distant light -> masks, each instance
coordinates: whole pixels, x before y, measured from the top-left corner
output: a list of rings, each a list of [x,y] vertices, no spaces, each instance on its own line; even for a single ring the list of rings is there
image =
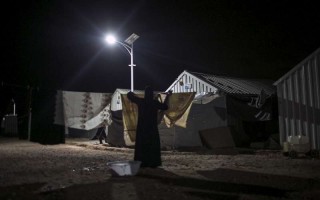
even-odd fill
[[[110,35],[108,35],[108,37],[107,35],[105,39],[108,44],[112,44],[111,45],[116,43],[116,38],[114,36]]]

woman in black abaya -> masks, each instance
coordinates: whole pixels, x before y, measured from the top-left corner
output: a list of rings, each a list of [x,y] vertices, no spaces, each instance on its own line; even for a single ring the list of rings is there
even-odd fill
[[[161,166],[161,160],[160,139],[159,135],[157,119],[158,115],[158,110],[168,110],[167,100],[168,102],[168,96],[163,104],[153,98],[153,89],[148,86],[145,89],[145,97],[141,98],[137,97],[132,91],[127,94],[128,99],[134,103],[138,105],[138,121],[136,131],[135,151],[134,156],[134,160],[141,161],[141,167],[156,167]]]

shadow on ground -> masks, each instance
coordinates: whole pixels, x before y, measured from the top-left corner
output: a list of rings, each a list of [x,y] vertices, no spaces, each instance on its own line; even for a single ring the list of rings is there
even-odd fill
[[[234,200],[244,196],[250,199],[298,199],[307,197],[302,195],[306,194],[301,192],[307,190],[313,190],[319,186],[319,183],[313,180],[293,177],[272,175],[225,169],[220,169],[209,171],[197,171],[208,180],[182,177],[162,169],[156,169],[142,168],[136,177],[110,177],[109,181],[91,184],[75,185],[67,188],[46,192],[38,192],[44,184],[40,183],[16,186],[4,187],[0,188],[0,199],[9,199],[13,200],[18,199],[62,199],[93,200],[106,199],[111,200],[150,199],[217,199]],[[308,199],[318,199],[309,194]]]

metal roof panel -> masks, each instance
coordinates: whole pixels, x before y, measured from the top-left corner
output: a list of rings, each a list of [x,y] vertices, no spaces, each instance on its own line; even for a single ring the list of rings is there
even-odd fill
[[[271,95],[275,93],[276,92],[276,88],[272,85],[273,81],[269,80],[244,79],[221,76],[216,76],[216,75],[193,72],[187,71],[191,74],[197,77],[218,88],[224,92],[229,94],[240,95],[258,95],[261,93],[261,89],[265,91],[267,95]]]

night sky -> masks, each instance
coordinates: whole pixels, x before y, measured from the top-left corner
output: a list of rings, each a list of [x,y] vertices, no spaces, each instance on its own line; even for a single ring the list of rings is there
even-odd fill
[[[28,85],[45,89],[99,92],[113,92],[117,88],[130,88],[130,56],[122,46],[108,46],[104,41],[104,36],[108,33],[112,33],[117,36],[118,40],[123,41],[134,32],[141,37],[134,44],[134,61],[135,89],[142,89],[147,85],[151,85],[157,90],[166,90],[183,70],[246,78],[266,78],[276,80],[314,51],[320,47],[320,10],[315,1],[288,1],[253,0],[249,1],[207,0],[196,1],[184,0],[150,1],[66,0],[30,0],[32,1],[6,3],[2,4],[1,21],[2,37],[1,82],[24,86]]]

